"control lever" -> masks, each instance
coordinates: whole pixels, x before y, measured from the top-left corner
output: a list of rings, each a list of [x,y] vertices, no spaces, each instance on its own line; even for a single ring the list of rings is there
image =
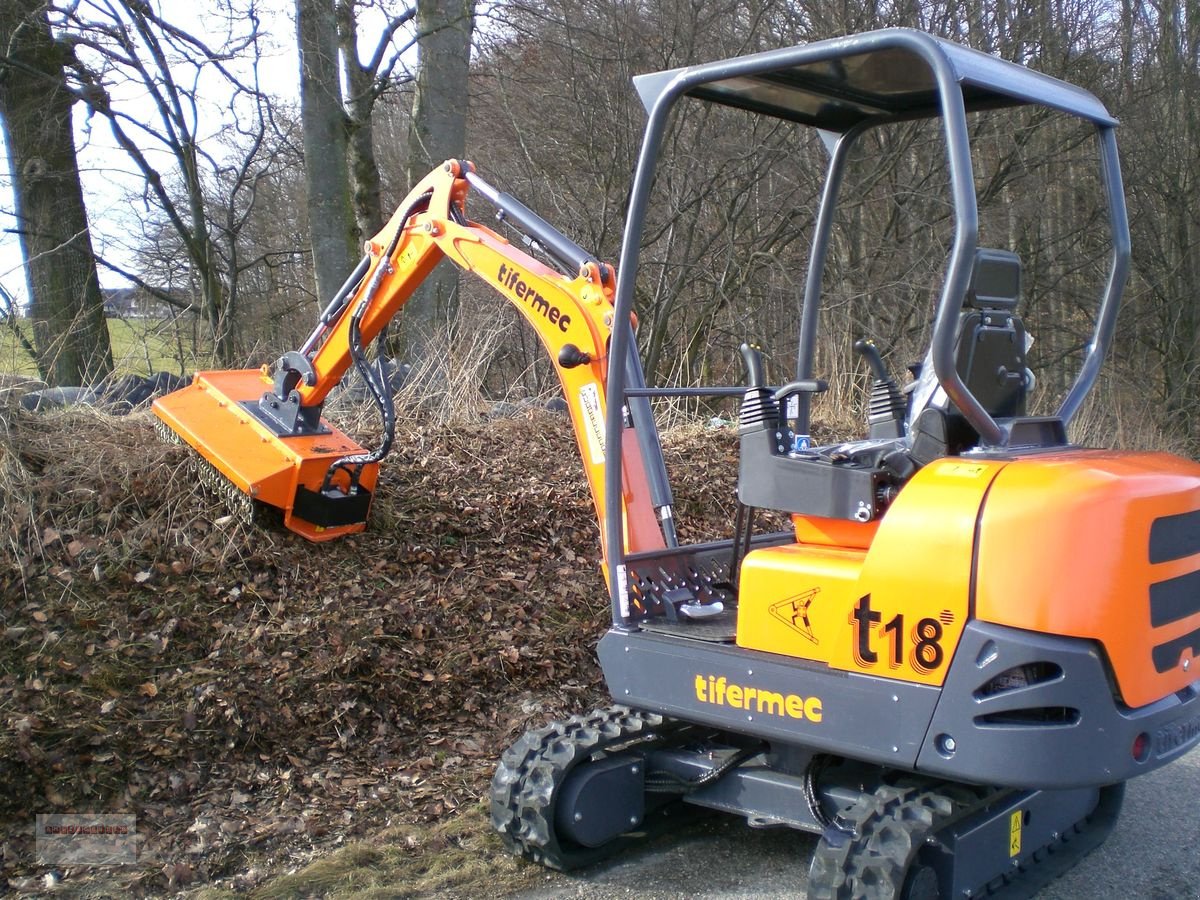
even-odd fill
[[[763,388],[763,365],[761,353],[757,348],[747,343],[742,343],[740,350],[746,371],[746,387],[750,389]]]
[[[902,437],[905,431],[906,403],[895,381],[890,375],[875,344],[868,339],[859,339],[854,345],[854,349],[865,358],[873,376],[867,420],[869,428],[869,437],[873,439],[889,439]]]

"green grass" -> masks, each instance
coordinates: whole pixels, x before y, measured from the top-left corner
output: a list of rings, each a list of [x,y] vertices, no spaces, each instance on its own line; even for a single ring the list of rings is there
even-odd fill
[[[116,374],[148,375],[163,371],[184,374],[195,370],[198,363],[209,361],[203,323],[182,319],[177,321],[154,319],[107,319]],[[24,349],[9,327],[0,328],[0,372],[11,373],[36,377],[38,373],[34,361]],[[24,336],[31,339],[32,331],[29,321],[23,320],[18,323]]]

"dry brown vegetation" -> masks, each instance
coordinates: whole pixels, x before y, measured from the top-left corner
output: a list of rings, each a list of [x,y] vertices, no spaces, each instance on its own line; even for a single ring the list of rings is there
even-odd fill
[[[324,546],[230,521],[188,474],[185,449],[156,442],[149,413],[119,419],[84,410],[40,417],[13,410],[0,437],[0,593],[0,772],[5,876],[31,876],[33,816],[38,812],[126,811],[138,814],[140,866],[120,876],[122,887],[150,894],[201,882],[250,888],[339,845],[375,835],[362,853],[429,859],[419,848],[456,846],[467,839],[435,830],[461,809],[480,821],[478,805],[500,750],[527,726],[605,701],[593,649],[608,617],[595,520],[567,422],[546,412],[498,422],[409,428],[385,466],[369,533]],[[680,509],[695,538],[727,532],[733,502],[734,438],[730,432],[688,428],[667,443],[679,473]],[[466,829],[493,857],[498,851],[479,827]]]

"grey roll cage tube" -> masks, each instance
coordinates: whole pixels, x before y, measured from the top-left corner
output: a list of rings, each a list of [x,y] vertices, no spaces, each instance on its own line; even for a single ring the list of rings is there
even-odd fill
[[[596,258],[560,232],[513,196],[495,188],[464,165],[464,177],[474,191],[490,203],[496,210],[497,219],[513,225],[527,240],[556,261],[564,272],[575,275],[587,264],[600,264]],[[647,467],[648,484],[652,504],[659,514],[660,526],[670,547],[677,544],[672,511],[673,501],[664,465],[662,450],[657,431],[652,428],[637,429],[640,453],[644,459],[657,460],[658,464]],[[644,377],[637,354],[629,354],[623,374],[634,388],[645,388]],[[630,397],[631,415],[638,421],[653,421],[649,397]],[[605,278],[610,269],[601,265],[601,277]]]
[[[639,77],[638,82],[649,116],[635,171],[620,255],[614,307],[615,322],[630,322],[641,241],[657,157],[670,113],[678,99],[693,91],[701,99],[752,110],[757,106],[740,98],[696,89],[733,79],[749,80],[803,65],[828,64],[832,71],[849,57],[903,50],[927,64],[934,80],[932,101],[902,109],[874,106],[878,113],[842,123],[832,151],[815,225],[801,319],[796,379],[812,378],[823,269],[848,152],[857,137],[873,125],[940,116],[943,122],[955,220],[953,242],[938,305],[931,343],[934,371],[945,393],[978,432],[985,447],[1004,448],[1009,435],[968,390],[955,366],[954,336],[972,271],[978,235],[978,215],[966,117],[965,91],[972,89],[972,110],[1033,104],[1048,107],[1092,122],[1097,130],[1102,185],[1107,199],[1112,248],[1111,262],[1094,329],[1079,375],[1059,407],[1057,416],[1068,424],[1092,389],[1111,342],[1130,260],[1130,238],[1114,130],[1116,123],[1093,95],[1074,86],[985,54],[909,29],[887,29]],[[615,328],[611,336],[605,445],[619,448],[628,403],[632,413],[650,482],[667,481],[662,453],[648,454],[642,431],[656,431],[645,396],[627,398],[626,389],[645,387],[631,327]],[[621,454],[616,453],[605,474],[605,544],[607,548],[613,627],[627,629],[627,573],[625,561]],[[820,113],[788,115],[787,108],[761,104],[756,111],[820,128]],[[847,85],[827,92],[830,100],[847,100],[861,113],[861,98]],[[816,97],[823,96],[821,79],[810,76],[803,89]],[[809,397],[802,395],[801,422],[807,423]]]

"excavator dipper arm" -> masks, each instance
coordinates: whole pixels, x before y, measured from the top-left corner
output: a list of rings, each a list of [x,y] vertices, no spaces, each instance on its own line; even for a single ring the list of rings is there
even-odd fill
[[[327,540],[364,529],[381,453],[367,451],[321,418],[322,403],[393,318],[443,257],[483,280],[511,302],[536,332],[559,376],[603,534],[605,468],[612,455],[604,434],[609,339],[615,326],[612,303],[615,271],[591,257],[510,197],[500,194],[475,175],[471,163],[450,160],[415,186],[382,230],[366,244],[366,256],[320,317],[317,327],[300,349],[283,355],[272,369],[201,372],[187,388],[155,401],[154,411],[168,429],[189,445],[239,492],[281,511],[287,527],[311,540]],[[626,553],[658,549],[664,546],[633,427],[628,427],[621,442]],[[466,198],[471,190],[503,209],[501,213],[569,274],[561,274],[513,245],[495,231],[466,218]]]

